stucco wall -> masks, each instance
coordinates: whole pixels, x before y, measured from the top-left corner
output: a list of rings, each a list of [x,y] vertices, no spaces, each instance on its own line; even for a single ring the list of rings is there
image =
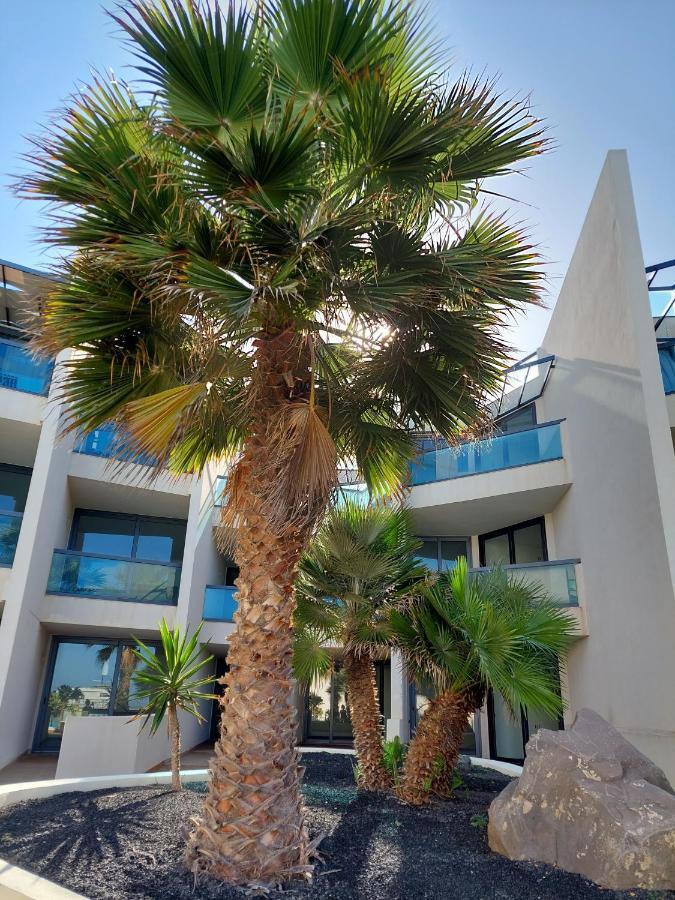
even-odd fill
[[[69,442],[56,442],[59,426],[59,408],[54,399],[58,381],[58,374],[53,382],[41,432],[14,562],[5,592],[7,599],[0,629],[0,767],[9,763],[30,746],[37,711],[40,683],[47,652],[47,634],[40,622],[40,613],[54,548],[60,545],[68,526],[70,507],[67,479],[69,456]]]
[[[566,457],[573,485],[549,517],[557,557],[582,557],[589,637],[577,643],[570,654],[568,673],[570,716],[583,705],[595,709],[675,778],[675,602],[672,573],[675,503],[675,465],[645,283],[644,267],[625,152],[615,150],[608,155],[541,351],[557,355],[555,369],[539,406],[540,418],[567,417]]]

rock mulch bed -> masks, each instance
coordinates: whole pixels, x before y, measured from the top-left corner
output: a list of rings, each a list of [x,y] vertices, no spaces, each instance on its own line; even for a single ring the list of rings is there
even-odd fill
[[[320,848],[322,857],[311,885],[293,884],[270,898],[302,898],[308,900],[435,900],[440,897],[467,900],[616,900],[620,898],[675,898],[675,894],[647,892],[615,893],[600,889],[584,879],[544,865],[509,861],[489,851],[484,824],[488,805],[509,779],[486,770],[474,770],[464,775],[465,784],[451,801],[436,802],[424,809],[409,809],[390,797],[356,794],[349,755],[306,754],[305,791],[311,834],[328,833]],[[18,804],[0,813],[0,856],[86,896],[108,900],[144,900],[151,897],[166,900],[242,900],[243,893],[203,879],[195,888],[192,877],[183,867],[181,831],[191,815],[199,814],[200,801],[199,787],[176,795],[163,788],[154,787],[67,794]]]

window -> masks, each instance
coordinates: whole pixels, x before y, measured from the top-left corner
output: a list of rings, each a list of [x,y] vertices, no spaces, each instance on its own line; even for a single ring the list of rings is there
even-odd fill
[[[32,469],[0,463],[0,513],[24,513],[32,473]]]
[[[139,709],[142,704],[136,696],[133,674],[140,662],[133,652],[134,642],[70,638],[56,638],[52,647],[35,742],[36,750],[55,750],[59,747],[67,719],[72,716],[128,715]]]
[[[460,555],[470,559],[468,538],[458,538],[420,537],[421,545],[417,552],[418,561],[433,571],[447,571],[453,569]]]
[[[496,430],[501,434],[515,432],[530,428],[537,424],[535,403],[532,403],[528,405],[520,408],[509,414],[504,416],[495,423]]]
[[[521,564],[548,560],[544,520],[543,517],[479,536],[480,550],[480,562],[482,566]]]
[[[155,562],[178,563],[182,562],[185,540],[186,522],[179,520],[128,515],[76,509],[69,549],[86,553]]]

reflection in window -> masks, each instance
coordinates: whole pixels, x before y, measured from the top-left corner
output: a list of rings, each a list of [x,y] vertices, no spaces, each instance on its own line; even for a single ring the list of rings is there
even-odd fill
[[[46,707],[40,727],[38,743],[42,749],[58,748],[67,719],[72,716],[124,715],[138,710],[142,704],[137,697],[133,676],[139,662],[133,651],[134,643],[130,641],[94,641],[66,639],[57,639],[54,656],[45,691]]]
[[[421,546],[417,551],[417,558],[420,563],[432,571],[447,571],[453,569],[459,557],[463,556],[469,559],[469,544],[467,538],[460,538],[454,539],[434,537],[430,538],[419,538]]]
[[[544,519],[540,518],[535,520],[519,524],[480,536],[481,565],[486,566],[496,565],[523,564],[547,560],[546,540]]]
[[[15,466],[0,464],[0,512],[8,512],[21,513],[25,512],[25,506],[32,473],[31,469]]]
[[[180,563],[183,557],[185,540],[186,522],[182,520],[156,518],[80,510],[76,510],[69,549],[92,554],[153,562]]]

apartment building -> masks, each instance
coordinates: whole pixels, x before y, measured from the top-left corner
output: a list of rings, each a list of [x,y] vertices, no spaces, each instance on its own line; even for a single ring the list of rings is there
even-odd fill
[[[475,568],[499,563],[545,585],[576,620],[579,635],[561,678],[568,722],[583,705],[595,709],[675,778],[675,452],[675,319],[670,306],[675,290],[655,290],[663,271],[645,273],[625,153],[609,153],[540,351],[506,372],[504,391],[494,404],[494,433],[487,440],[450,448],[429,440],[412,467],[410,499],[428,567],[443,570],[464,554]],[[164,734],[151,738],[127,721],[134,708],[132,636],[156,641],[159,618],[187,627],[204,621],[203,639],[215,658],[214,677],[224,674],[234,608],[234,566],[217,552],[213,538],[224,474],[215,466],[199,477],[172,478],[162,473],[149,482],[147,459],[110,463],[115,434],[104,428],[85,436],[62,433],[64,414],[59,402],[60,366],[34,360],[22,344],[22,295],[40,295],[44,276],[16,265],[2,263],[0,355],[0,768],[26,752],[58,754],[58,776],[146,770],[168,756]],[[350,742],[349,702],[339,662],[331,678],[298,695],[300,741],[309,744],[344,746]],[[534,711],[523,711],[515,722],[497,695],[475,717],[466,737],[466,750],[506,760],[522,760],[528,734],[539,726],[561,727]],[[427,698],[409,684],[397,653],[378,667],[382,712],[388,736],[408,737]],[[186,749],[216,737],[217,705],[206,704],[205,723],[184,722]]]

